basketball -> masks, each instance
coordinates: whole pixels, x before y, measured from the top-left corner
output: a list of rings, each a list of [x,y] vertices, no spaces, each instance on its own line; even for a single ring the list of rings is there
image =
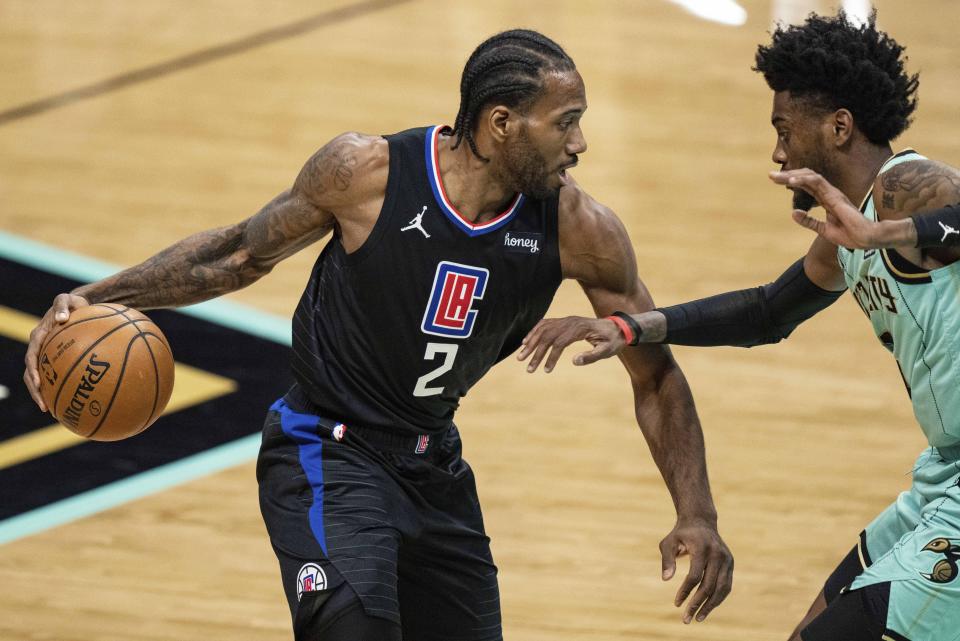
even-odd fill
[[[94,304],[73,311],[67,323],[55,327],[41,349],[39,357],[40,391],[51,413],[66,427],[80,436],[97,441],[114,441],[134,436],[149,427],[161,414],[170,398],[174,382],[174,362],[169,344],[159,328],[145,314],[119,304]]]

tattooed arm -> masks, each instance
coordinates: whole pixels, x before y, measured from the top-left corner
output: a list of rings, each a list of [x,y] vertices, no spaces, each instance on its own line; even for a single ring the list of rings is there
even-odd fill
[[[70,293],[57,296],[52,306],[32,333],[25,360],[24,380],[32,396],[41,408],[46,409],[39,394],[37,357],[40,346],[52,327],[68,320],[70,311],[89,303],[114,302],[142,309],[182,306],[203,301],[243,288],[270,272],[277,263],[327,235],[336,226],[340,227],[341,239],[348,251],[362,244],[376,220],[384,197],[389,161],[387,142],[381,138],[349,133],[339,136],[323,147],[306,162],[291,188],[280,194],[253,216],[234,225],[198,233],[178,242],[140,264],[100,281],[82,286]]]
[[[957,261],[960,257],[960,247],[941,247],[921,250],[917,248],[917,228],[911,216],[925,212],[960,203],[960,172],[945,164],[930,160],[919,160],[898,165],[880,175],[874,186],[874,201],[879,221],[895,230],[900,230],[909,243],[897,246],[899,253],[912,262],[925,268],[932,269]],[[881,194],[878,205],[877,194]]]
[[[182,240],[140,264],[101,281],[80,287],[72,293],[91,302],[115,302],[142,309],[187,305],[219,296],[245,287],[270,272],[277,263],[327,235],[337,223],[352,229],[363,224],[363,205],[378,188],[381,199],[385,182],[385,154],[379,139],[362,137],[356,134],[344,134],[331,141],[307,161],[291,188],[276,197],[252,217],[230,226],[201,232]]]

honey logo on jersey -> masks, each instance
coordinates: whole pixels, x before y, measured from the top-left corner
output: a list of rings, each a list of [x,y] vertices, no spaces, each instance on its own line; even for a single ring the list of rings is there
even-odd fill
[[[505,233],[503,246],[509,252],[535,254],[540,252],[540,242],[542,238],[542,234],[538,233],[518,232],[509,232]]]
[[[438,264],[421,328],[425,334],[454,338],[465,338],[470,336],[478,313],[473,307],[475,301],[483,299],[490,271],[486,269],[447,261],[443,261]]]

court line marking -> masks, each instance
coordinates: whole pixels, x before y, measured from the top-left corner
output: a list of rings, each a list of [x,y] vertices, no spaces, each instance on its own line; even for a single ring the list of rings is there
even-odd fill
[[[120,267],[65,250],[53,247],[0,230],[0,257],[32,267],[84,282],[96,281],[119,271]],[[290,345],[292,326],[290,320],[223,299],[219,299],[176,309],[176,311],[279,343]]]
[[[0,545],[56,527],[176,486],[256,459],[261,435],[255,433],[191,456],[16,516],[0,521]],[[98,280],[119,270],[116,266],[11,234],[0,231],[0,257],[83,282]],[[175,310],[183,313],[286,345],[290,345],[291,323],[287,319],[224,300],[216,300]]]
[[[190,53],[159,63],[127,72],[18,106],[0,112],[0,126],[10,122],[34,116],[87,99],[91,99],[133,85],[153,80],[167,75],[213,62],[286,39],[301,35],[317,29],[353,19],[360,16],[408,2],[413,0],[366,0],[355,4],[330,10],[293,22]]]
[[[0,470],[20,463],[87,442],[59,423],[54,424],[10,438],[0,440]],[[231,393],[237,389],[236,381],[175,361],[175,377],[176,383],[170,399],[162,415],[170,414]],[[4,307],[0,305],[0,323],[4,322]]]
[[[259,448],[260,434],[253,434],[193,456],[144,472],[133,477],[97,488],[8,519],[0,523],[0,545],[8,543],[109,509],[255,459]]]

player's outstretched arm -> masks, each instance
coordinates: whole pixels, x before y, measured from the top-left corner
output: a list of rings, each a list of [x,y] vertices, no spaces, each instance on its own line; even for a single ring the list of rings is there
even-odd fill
[[[678,518],[675,527],[660,543],[663,580],[674,576],[677,556],[690,555],[690,568],[677,593],[675,603],[679,607],[685,603],[683,622],[701,621],[726,598],[732,587],[733,557],[717,531],[717,516],[708,481],[702,433],[692,397],[683,374],[666,347],[658,345],[639,345],[625,350],[619,355],[630,376],[634,393],[636,418],[674,502]],[[632,246],[624,228],[614,214],[594,201],[574,185],[563,189],[560,218],[561,260],[565,277],[578,279],[598,315],[605,316],[615,311],[641,312],[654,307],[650,295],[638,277]]]
[[[836,259],[836,246],[818,236],[805,257],[797,261],[773,282],[759,287],[728,292],[702,299],[630,315],[629,328],[615,318],[592,319],[577,317],[542,320],[527,336],[518,358],[522,360],[529,358],[528,371],[534,372],[545,357],[545,371],[551,371],[566,346],[579,340],[587,340],[594,346],[592,350],[578,354],[573,364],[582,365],[623,352],[629,344],[660,343],[696,346],[734,346],[747,347],[776,343],[788,337],[798,325],[835,302],[845,290],[843,275]]]
[[[327,235],[337,223],[347,229],[363,228],[366,223],[358,218],[359,205],[382,196],[385,187],[388,158],[385,139],[350,133],[339,136],[323,147],[307,161],[290,189],[280,194],[253,216],[236,224],[195,234],[178,242],[142,263],[100,281],[79,287],[71,293],[59,295],[32,333],[25,358],[24,382],[40,409],[46,409],[39,393],[38,351],[53,326],[67,322],[72,310],[89,303],[114,302],[141,309],[181,306],[204,301],[245,287],[271,271],[277,263]]]

